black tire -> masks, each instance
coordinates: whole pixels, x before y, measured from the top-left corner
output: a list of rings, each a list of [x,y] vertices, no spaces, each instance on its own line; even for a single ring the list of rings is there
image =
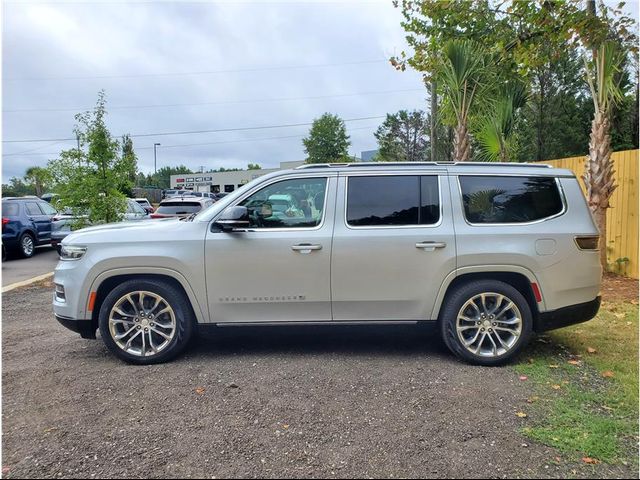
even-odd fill
[[[451,352],[463,360],[471,364],[486,366],[498,366],[507,363],[515,357],[528,342],[532,332],[533,321],[530,307],[523,295],[517,289],[506,283],[495,280],[474,280],[460,285],[448,294],[440,311],[439,322],[441,334],[444,342]],[[503,295],[512,301],[520,312],[522,322],[520,335],[511,348],[499,356],[484,356],[475,354],[467,349],[458,335],[456,324],[459,312],[467,301],[480,294],[489,292]]]
[[[195,330],[195,317],[190,304],[183,291],[167,281],[152,279],[133,279],[121,283],[108,294],[102,303],[99,314],[99,329],[103,340],[108,349],[118,357],[128,363],[142,365],[161,363],[171,360],[180,354],[187,346],[192,337]],[[135,355],[123,350],[112,337],[109,327],[109,315],[116,302],[128,293],[136,292],[139,291],[147,291],[162,296],[174,311],[176,323],[175,333],[172,339],[164,349],[155,354],[145,356]]]
[[[33,235],[27,232],[26,232],[21,235],[18,246],[18,250],[20,254],[23,258],[29,258],[34,255],[36,243]],[[30,248],[28,247],[30,243]]]

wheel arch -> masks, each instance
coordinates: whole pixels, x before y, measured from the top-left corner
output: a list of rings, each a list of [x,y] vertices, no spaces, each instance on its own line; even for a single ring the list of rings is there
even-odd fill
[[[447,296],[458,286],[467,282],[475,280],[495,280],[504,282],[509,284],[516,288],[525,298],[535,319],[541,311],[545,311],[544,297],[541,286],[534,274],[524,267],[506,266],[493,266],[464,267],[453,272],[446,277],[438,293],[430,319],[438,319],[440,314],[441,308]],[[541,294],[541,301],[537,302],[531,285],[533,282],[537,284]]]
[[[168,269],[159,268],[155,269],[146,269],[142,272],[138,269],[120,269],[108,271],[101,274],[94,280],[87,296],[87,302],[85,306],[86,312],[85,318],[91,318],[92,322],[97,328],[98,324],[98,317],[101,305],[108,293],[117,285],[125,281],[135,279],[144,279],[163,280],[182,291],[191,307],[196,319],[197,323],[205,323],[205,313],[187,279],[178,272]],[[89,296],[92,291],[96,293],[93,309],[89,312]]]

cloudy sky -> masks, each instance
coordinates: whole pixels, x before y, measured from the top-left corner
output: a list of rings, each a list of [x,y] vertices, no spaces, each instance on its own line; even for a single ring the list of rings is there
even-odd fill
[[[396,72],[387,59],[406,47],[400,12],[387,1],[184,1],[4,2],[3,29],[3,183],[13,176],[22,176],[28,166],[43,165],[61,149],[73,147],[76,141],[52,141],[73,137],[74,114],[92,107],[101,88],[107,92],[108,125],[113,135],[132,133],[141,171],[153,172],[153,144],[158,141],[158,166],[184,164],[191,168],[245,167],[250,162],[273,168],[283,161],[304,160],[302,138],[310,128],[305,125],[274,128],[182,134],[176,132],[221,130],[309,123],[324,112],[336,113],[346,120],[353,155],[377,147],[373,133],[383,119],[375,118],[400,109],[425,108],[426,96],[419,74],[412,71]],[[46,142],[11,142],[7,141],[50,139]]]

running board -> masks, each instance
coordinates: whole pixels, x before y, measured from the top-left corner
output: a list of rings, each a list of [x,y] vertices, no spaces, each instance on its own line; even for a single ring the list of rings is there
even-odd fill
[[[420,323],[428,323],[432,321],[314,321],[310,322],[300,321],[286,321],[284,322],[237,322],[215,323],[214,325],[218,327],[244,327],[267,326],[335,326],[339,325],[352,326],[356,326],[389,325],[414,325]],[[201,325],[212,325],[210,324],[198,324]]]

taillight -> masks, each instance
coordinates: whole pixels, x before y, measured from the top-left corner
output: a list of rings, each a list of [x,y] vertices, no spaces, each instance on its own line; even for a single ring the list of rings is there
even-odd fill
[[[3,226],[9,223],[11,219],[4,217],[2,219],[2,224]]]
[[[163,216],[159,214],[152,214],[151,216],[150,214],[150,218],[154,218],[154,219],[158,218],[162,218]]]
[[[580,250],[598,250],[599,240],[599,236],[576,236],[575,239],[576,244]]]

